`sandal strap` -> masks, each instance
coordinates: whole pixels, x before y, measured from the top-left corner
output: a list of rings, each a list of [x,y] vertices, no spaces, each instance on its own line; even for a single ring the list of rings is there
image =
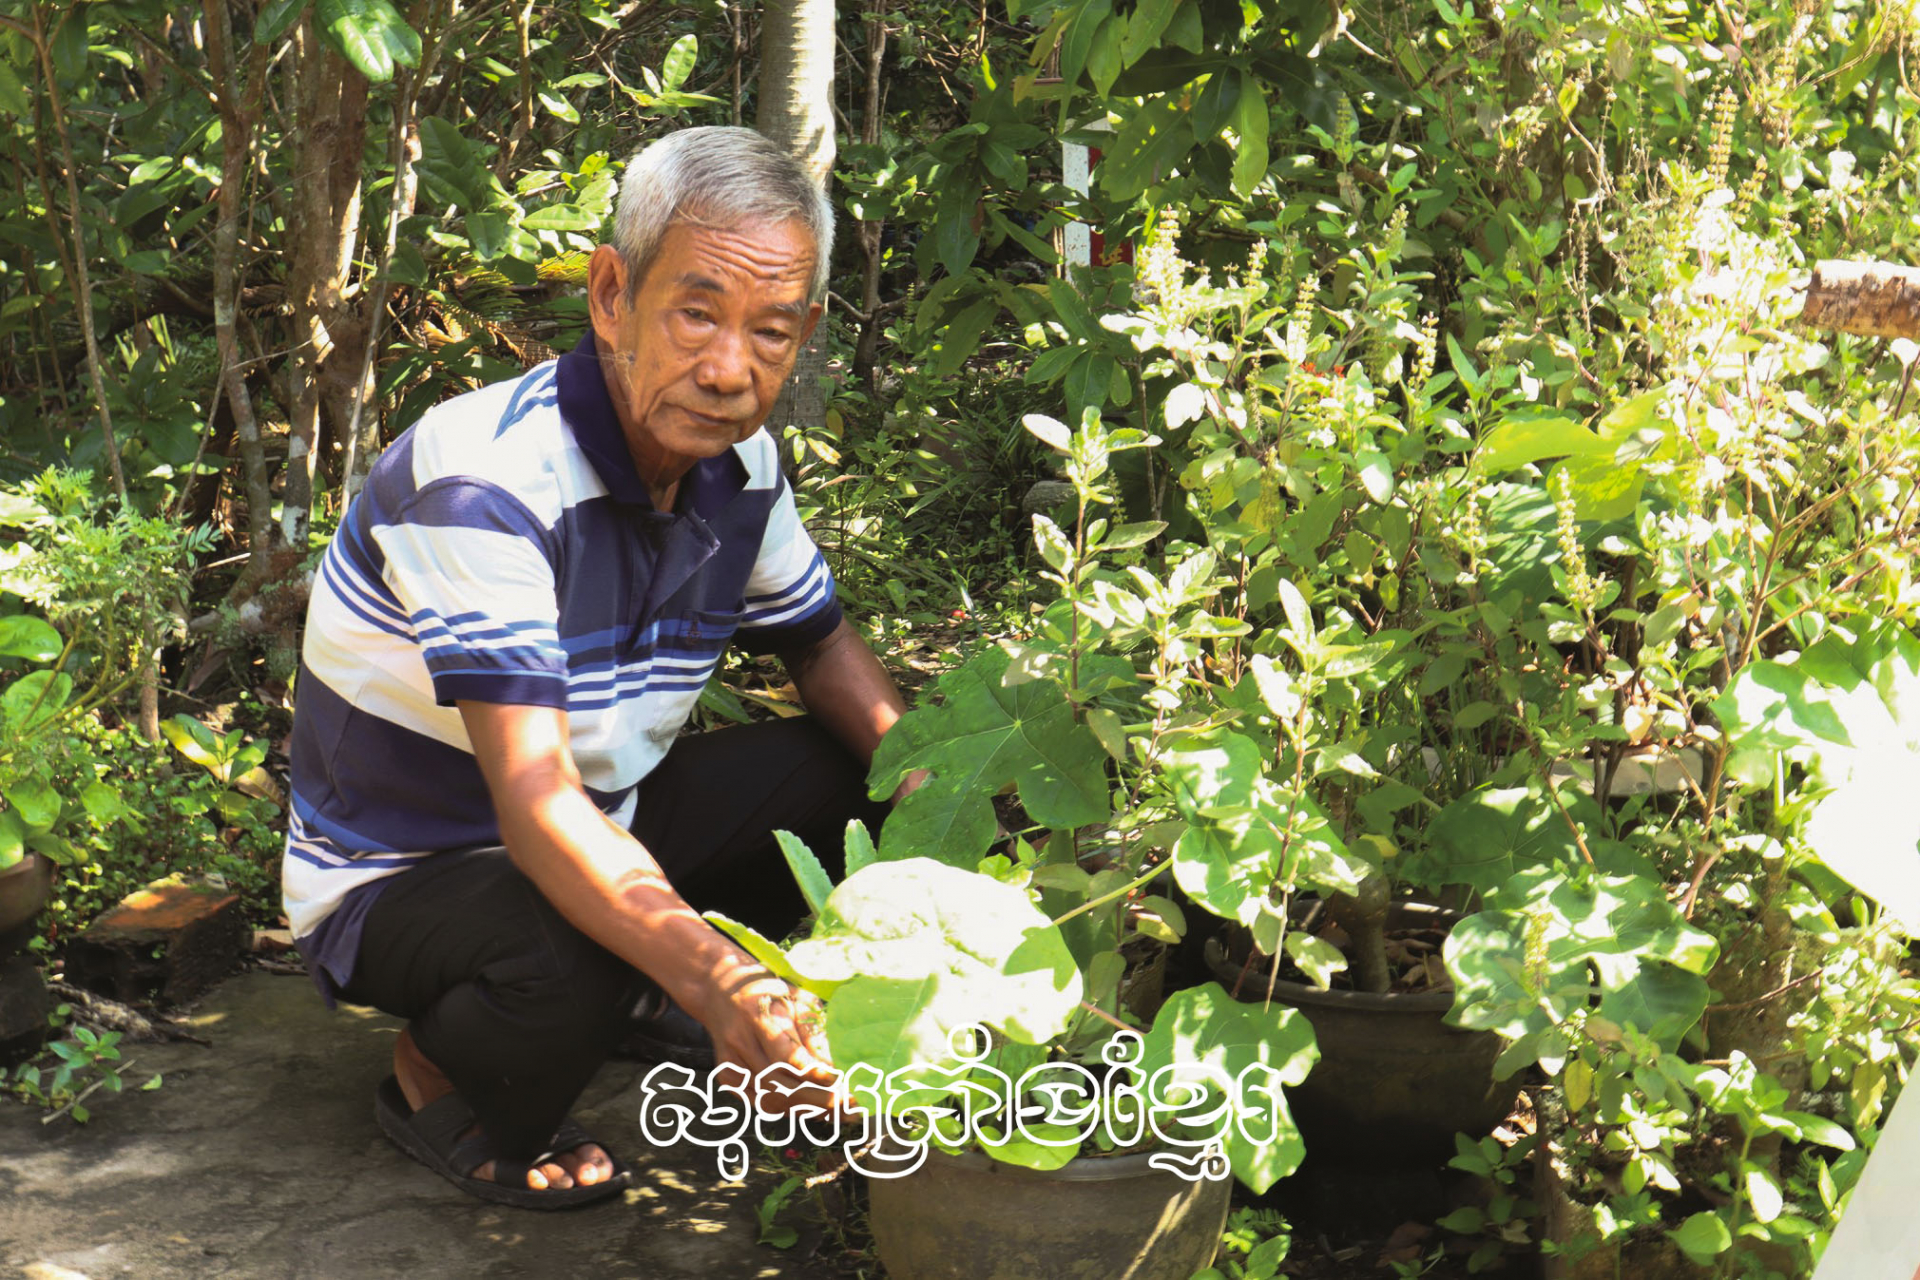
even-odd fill
[[[461,1140],[448,1150],[445,1158],[448,1169],[462,1178],[471,1178],[478,1168],[490,1161],[495,1162],[495,1181],[499,1181],[502,1162],[491,1142],[484,1133],[476,1133]],[[524,1176],[520,1185],[524,1185]]]
[[[583,1145],[600,1145],[596,1139],[579,1125],[572,1116],[568,1116],[560,1124],[550,1144],[554,1152],[571,1152]]]
[[[446,1151],[456,1146],[464,1133],[475,1124],[475,1116],[470,1106],[457,1093],[449,1093],[412,1113],[405,1123],[435,1150]]]
[[[530,1162],[501,1157],[495,1158],[492,1182],[498,1186],[524,1190],[531,1190],[528,1180],[530,1172],[546,1158],[542,1156]]]

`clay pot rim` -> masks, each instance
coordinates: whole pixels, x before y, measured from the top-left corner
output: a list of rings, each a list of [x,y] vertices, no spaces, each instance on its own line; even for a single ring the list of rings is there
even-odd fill
[[[1274,982],[1275,991],[1284,986],[1288,991],[1287,1004],[1393,1015],[1424,1016],[1450,1011],[1455,999],[1455,990],[1393,993],[1380,993],[1321,989],[1283,977]],[[1426,927],[1451,929],[1464,916],[1456,910],[1413,901],[1395,901],[1389,910],[1396,916],[1424,922]],[[1238,966],[1223,958],[1218,962],[1209,954],[1208,966],[1224,989],[1231,993],[1238,974]],[[1242,995],[1234,997],[1244,1003],[1262,1002],[1267,983],[1256,968],[1248,973],[1249,982],[1242,985]],[[1303,911],[1305,904],[1294,903],[1293,914]]]
[[[19,875],[23,877],[31,870],[38,869],[42,863],[52,866],[51,859],[36,851],[29,850],[24,853],[21,861],[13,866],[0,870],[0,883]]]
[[[1154,1176],[1174,1176],[1169,1172],[1155,1168],[1149,1163],[1155,1151],[1145,1151],[1116,1155],[1077,1156],[1062,1168],[1054,1170],[1038,1170],[997,1160],[978,1150],[949,1153],[930,1146],[927,1155],[928,1164],[940,1161],[972,1171],[1017,1178],[1028,1177],[1051,1181],[1076,1182],[1106,1182]]]

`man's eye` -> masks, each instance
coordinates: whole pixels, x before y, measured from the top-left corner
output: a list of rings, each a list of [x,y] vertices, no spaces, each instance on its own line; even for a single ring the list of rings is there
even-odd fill
[[[683,308],[681,314],[690,320],[700,323],[708,323],[710,318],[707,312],[697,308]]]
[[[784,331],[775,329],[764,329],[759,332],[761,337],[769,341],[785,343],[791,340],[791,335]]]

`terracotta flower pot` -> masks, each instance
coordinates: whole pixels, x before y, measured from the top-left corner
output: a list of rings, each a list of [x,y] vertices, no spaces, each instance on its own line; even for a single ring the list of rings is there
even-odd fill
[[[1453,1156],[1455,1132],[1484,1137],[1509,1114],[1518,1094],[1518,1081],[1496,1082],[1491,1072],[1502,1046],[1497,1034],[1453,1028],[1443,1020],[1453,1001],[1452,991],[1377,994],[1318,988],[1283,980],[1274,985],[1273,998],[1301,1011],[1313,1025],[1321,1061],[1304,1083],[1286,1092],[1309,1153],[1344,1164],[1391,1165],[1441,1164]],[[1207,946],[1208,965],[1228,992],[1240,984],[1240,1000],[1262,1002],[1268,990],[1263,958],[1255,960],[1245,982],[1240,982],[1245,941],[1240,956],[1231,958],[1218,943]],[[1422,904],[1400,903],[1389,914],[1387,929],[1448,929],[1458,918],[1457,913]]]
[[[0,872],[0,957],[25,945],[33,936],[35,920],[51,897],[55,866],[52,861],[37,853],[29,852],[19,864]]]
[[[931,1150],[922,1168],[900,1179],[870,1179],[871,1223],[878,1252],[892,1280],[1096,1280],[1185,1280],[1211,1263],[1223,1232],[1233,1180],[1187,1181],[1149,1165],[1149,1154],[1077,1158],[1058,1171],[1038,1172],[996,1161],[976,1152],[954,1156]]]

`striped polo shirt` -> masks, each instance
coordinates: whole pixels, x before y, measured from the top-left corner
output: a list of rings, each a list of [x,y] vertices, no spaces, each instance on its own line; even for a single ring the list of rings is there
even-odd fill
[[[456,700],[565,708],[573,756],[589,797],[618,823],[631,823],[638,783],[665,755],[730,641],[758,651],[802,646],[831,633],[841,618],[830,570],[800,522],[772,440],[763,430],[683,477],[673,512],[655,510],[629,452],[589,334],[575,350],[524,375],[439,404],[382,454],[320,563],[309,604],[291,745],[292,809],[283,869],[284,909],[324,991],[349,979],[364,915],[383,880],[437,854],[501,843],[494,811]]]

